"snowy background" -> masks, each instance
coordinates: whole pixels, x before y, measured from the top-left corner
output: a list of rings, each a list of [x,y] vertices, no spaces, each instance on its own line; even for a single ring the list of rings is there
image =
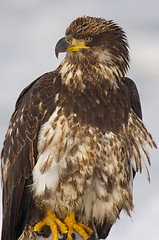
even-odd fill
[[[79,16],[88,15],[112,19],[125,29],[128,37],[130,46],[131,67],[128,76],[135,80],[138,87],[142,103],[144,122],[146,126],[152,134],[159,147],[159,45],[159,1],[157,0],[95,0],[80,1],[72,0],[60,0],[56,1],[52,0],[0,0],[0,148],[1,148],[11,115],[14,109],[15,102],[22,89],[32,81],[44,73],[55,69],[60,63],[65,54],[61,54],[57,60],[54,53],[54,48],[57,41],[64,36],[65,30],[72,20]],[[124,213],[121,214],[121,219],[114,225],[107,240],[142,240],[155,240],[159,239],[159,152],[150,150],[152,165],[150,169],[151,179],[151,184],[149,184],[145,176],[138,174],[134,183],[134,211],[131,219]]]

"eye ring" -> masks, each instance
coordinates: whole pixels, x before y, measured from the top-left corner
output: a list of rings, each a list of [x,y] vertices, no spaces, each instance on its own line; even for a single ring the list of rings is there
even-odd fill
[[[64,38],[66,38],[66,41],[70,44],[72,44],[72,36],[70,35],[68,35]]]
[[[70,44],[71,44],[71,40],[70,39],[66,39],[66,41]]]
[[[85,37],[84,40],[86,42],[90,42],[94,39],[91,37]]]

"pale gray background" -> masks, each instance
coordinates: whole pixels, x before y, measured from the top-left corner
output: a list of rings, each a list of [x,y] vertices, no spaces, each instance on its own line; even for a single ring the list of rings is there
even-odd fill
[[[0,0],[0,148],[2,148],[2,144],[9,120],[14,108],[15,102],[21,90],[32,81],[43,73],[53,70],[59,65],[65,54],[61,54],[59,59],[57,60],[54,53],[54,47],[59,38],[63,37],[66,28],[72,20],[79,16],[88,15],[112,19],[125,29],[130,45],[131,67],[128,76],[134,79],[138,87],[142,103],[144,120],[145,124],[154,137],[158,146],[159,144],[159,64],[159,0],[153,0],[149,1],[143,0],[89,0],[91,1],[77,0],[58,1],[50,0]],[[121,219],[114,226],[107,240],[142,240],[155,240],[159,239],[159,155],[158,151],[150,151],[151,156],[152,166],[150,169],[151,179],[151,184],[148,184],[146,176],[138,174],[134,183],[134,211],[131,219],[124,213],[121,214]]]

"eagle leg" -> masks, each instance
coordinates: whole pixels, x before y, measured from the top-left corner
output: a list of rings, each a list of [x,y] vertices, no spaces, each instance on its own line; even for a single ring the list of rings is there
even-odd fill
[[[69,240],[74,240],[75,238],[74,230],[85,240],[94,239],[94,235],[93,230],[84,224],[82,223],[78,223],[75,219],[75,214],[73,211],[71,214],[67,214],[66,218],[64,219],[64,223],[67,225],[68,229],[68,234],[67,236]]]
[[[43,220],[37,223],[34,227],[34,231],[39,233],[40,232],[42,227],[46,225],[48,225],[50,227],[52,234],[52,240],[58,240],[58,229],[59,229],[61,234],[63,235],[63,239],[65,239],[67,235],[68,229],[67,231],[67,227],[61,220],[57,218],[55,214],[52,213],[50,209],[48,209],[47,208],[46,215]]]

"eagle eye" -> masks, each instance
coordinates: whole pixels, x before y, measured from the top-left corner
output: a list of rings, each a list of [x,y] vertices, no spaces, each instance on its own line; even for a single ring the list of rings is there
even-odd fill
[[[71,35],[67,35],[66,37],[66,41],[70,44],[72,44],[72,41],[73,39]]]
[[[90,42],[94,39],[91,37],[87,37],[83,39],[85,40],[83,41],[88,42]]]

